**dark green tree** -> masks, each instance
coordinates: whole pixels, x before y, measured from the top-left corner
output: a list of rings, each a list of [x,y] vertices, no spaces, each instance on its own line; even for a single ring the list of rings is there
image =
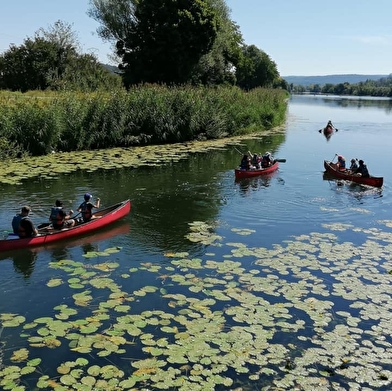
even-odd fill
[[[70,24],[58,21],[47,30],[41,29],[36,32],[34,38],[26,38],[21,46],[11,45],[7,51],[0,55],[0,88],[20,91],[54,89],[71,89],[94,90],[98,88],[106,88],[110,85],[119,86],[117,78],[104,68],[92,54],[79,54],[79,44]]]
[[[48,88],[51,75],[56,71],[58,76],[63,70],[59,62],[59,55],[57,45],[37,36],[35,39],[27,38],[21,46],[11,45],[8,51],[4,52],[0,57],[0,88],[14,91],[17,90],[24,92],[28,90],[43,89]]]
[[[206,0],[215,11],[219,22],[219,28],[217,32],[217,36],[211,49],[208,53],[202,56],[197,66],[193,71],[192,80],[194,84],[214,85],[219,84],[228,84],[232,85],[236,83],[235,73],[235,69],[238,64],[242,54],[241,49],[243,43],[243,39],[239,27],[230,18],[230,10],[227,6],[224,0]]]
[[[238,65],[236,70],[237,84],[242,88],[248,90],[259,87],[271,88],[280,77],[276,64],[266,53],[258,48],[254,45],[249,46],[245,45],[242,51],[242,57]]]
[[[105,39],[117,39],[116,45],[117,53],[122,59],[120,68],[123,72],[123,79],[126,86],[142,83],[157,83],[178,84],[188,82],[195,67],[202,56],[210,51],[217,35],[219,21],[213,8],[204,0],[92,0],[90,14],[95,19],[103,25],[97,32]]]

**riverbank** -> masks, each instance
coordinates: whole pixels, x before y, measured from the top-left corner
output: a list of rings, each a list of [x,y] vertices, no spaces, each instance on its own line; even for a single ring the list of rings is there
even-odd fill
[[[257,89],[247,92],[231,87],[210,88],[204,87],[188,87],[174,88],[153,85],[133,88],[129,91],[121,90],[88,94],[75,92],[53,93],[36,92],[23,94],[4,92],[0,93],[0,158],[19,158],[26,155],[41,156],[56,152],[82,151],[109,148],[168,144],[198,140],[218,139],[271,129],[283,123],[286,115],[288,92],[283,90]]]

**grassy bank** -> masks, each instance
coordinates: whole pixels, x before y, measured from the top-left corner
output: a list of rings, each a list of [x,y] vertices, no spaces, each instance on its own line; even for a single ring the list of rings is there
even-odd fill
[[[128,146],[171,143],[198,140],[214,139],[260,131],[280,125],[285,120],[287,92],[282,90],[257,89],[247,93],[237,88],[195,88],[191,87],[175,88],[156,86],[146,86],[132,89],[128,92],[121,90],[93,94],[71,93],[30,93],[24,94],[1,92],[0,97],[0,158],[14,157],[26,154],[37,156],[44,155],[53,151],[73,151]]]

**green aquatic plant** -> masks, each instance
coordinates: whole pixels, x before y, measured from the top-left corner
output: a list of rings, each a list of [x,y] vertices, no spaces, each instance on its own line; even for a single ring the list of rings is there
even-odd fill
[[[99,170],[111,170],[124,168],[155,167],[173,163],[186,158],[193,153],[203,153],[213,150],[219,150],[229,145],[240,146],[244,140],[253,139],[261,139],[270,135],[273,131],[265,131],[262,135],[258,134],[200,142],[196,141],[182,144],[151,146],[137,146],[130,148],[99,149],[94,151],[58,152],[39,157],[28,157],[15,160],[7,160],[0,166],[0,182],[4,184],[21,185],[25,179],[36,178],[55,180],[62,174],[69,174],[81,170],[92,172]],[[278,128],[273,130],[274,135],[284,130]]]
[[[180,390],[271,389],[290,390],[297,389],[318,390],[347,388],[388,390],[392,383],[391,298],[390,282],[392,233],[388,231],[390,221],[380,221],[377,227],[363,229],[346,224],[326,224],[327,232],[296,236],[270,248],[246,246],[240,243],[225,242],[220,234],[219,255],[208,251],[198,259],[186,252],[162,254],[162,262],[158,265],[148,262],[132,267],[125,277],[120,264],[106,258],[100,263],[98,254],[92,264],[69,260],[49,263],[56,276],[48,280],[45,288],[55,298],[57,292],[68,292],[66,303],[62,301],[63,294],[58,296],[59,302],[47,316],[31,318],[13,313],[0,314],[2,332],[20,333],[17,347],[6,347],[3,367],[0,367],[0,386],[4,389],[26,389],[25,384],[41,389],[94,390],[159,389]],[[56,358],[57,377],[43,372],[48,365],[45,359],[47,352],[57,350],[68,351],[70,360]],[[191,236],[205,246],[206,236],[214,234],[212,225],[200,221],[190,224],[190,233],[205,232],[205,236]],[[359,244],[341,239],[346,232],[363,233],[364,241]],[[140,283],[128,284],[129,278],[149,275],[147,284],[140,277]]]

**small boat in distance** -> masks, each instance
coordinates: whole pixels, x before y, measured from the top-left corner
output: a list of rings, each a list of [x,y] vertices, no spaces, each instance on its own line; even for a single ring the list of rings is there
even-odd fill
[[[272,165],[268,167],[264,168],[256,169],[258,168],[245,169],[241,169],[239,168],[235,169],[235,178],[238,179],[244,178],[248,178],[256,176],[269,174],[277,170],[279,166],[279,162],[281,161],[285,161],[285,159],[276,159]]]
[[[337,169],[331,161],[324,160],[324,167],[327,173],[332,177],[349,181],[356,183],[374,187],[383,187],[383,177],[376,177],[372,176],[368,177],[364,177],[353,174],[348,170],[341,171]]]
[[[20,238],[14,234],[10,234],[4,239],[0,241],[0,252],[22,249],[34,246],[45,245],[57,241],[83,235],[99,229],[112,223],[126,216],[131,211],[131,203],[129,199],[106,208],[94,212],[95,218],[87,222],[77,220],[74,227],[68,228],[64,228],[60,230],[49,229],[50,224],[46,223],[39,225],[38,228],[39,235],[34,237],[26,238]]]

